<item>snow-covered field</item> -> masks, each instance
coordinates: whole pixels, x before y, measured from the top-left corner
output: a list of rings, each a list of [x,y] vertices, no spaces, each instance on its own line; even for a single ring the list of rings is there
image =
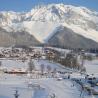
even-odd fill
[[[78,85],[78,84],[69,79],[63,79],[59,80],[56,78],[48,77],[44,77],[46,76],[40,77],[40,76],[35,78],[29,79],[31,78],[27,76],[29,75],[22,75],[8,74],[0,73],[0,98],[15,98],[15,96],[14,95],[17,89],[19,96],[18,98],[83,98],[98,98],[97,96],[90,96],[82,94],[82,96],[80,96],[81,92],[81,88]],[[14,60],[8,60],[4,59],[3,61],[2,59],[2,67],[5,68],[10,69],[21,68],[26,69],[28,66],[28,60],[25,62]],[[59,71],[68,72],[68,69],[67,69],[63,67],[59,64],[53,63],[46,60],[38,60],[40,61],[34,60],[34,64],[36,65],[36,69],[39,70],[40,70],[40,66],[41,64],[45,64],[45,68],[47,65],[51,66],[52,69],[55,68]],[[77,77],[79,73],[73,73],[73,77],[78,78],[82,76]],[[93,61],[92,64],[95,64],[97,66],[98,63],[96,63],[97,61],[94,63]],[[96,67],[93,71],[97,72],[97,71]],[[88,62],[87,62],[88,65],[92,63]],[[47,71],[46,68],[45,71]],[[74,87],[73,85],[74,83]]]
[[[1,60],[0,61],[2,61],[2,67],[5,68],[10,69],[8,70],[18,68],[27,69],[28,67],[29,60],[25,61],[27,62],[23,62],[20,60],[10,60],[5,59]],[[49,66],[53,69],[56,68],[58,72],[59,71],[67,71],[63,66],[57,63],[50,62],[47,60],[41,60],[39,61],[37,60],[32,61],[34,62],[35,68],[36,70],[40,70],[41,68],[41,66],[39,65],[44,64],[45,66],[45,71],[47,71],[47,66]]]
[[[98,75],[98,60],[95,60],[91,61],[85,61],[85,65],[87,73],[91,74],[95,74]]]
[[[10,76],[3,76],[5,77],[0,77],[2,78],[0,84],[0,98],[14,98],[14,95],[16,88],[19,92],[19,96],[20,94],[19,98],[42,98],[46,98],[44,97],[40,97],[41,96],[43,95],[38,95],[40,96],[38,97],[37,93],[37,89],[38,90],[41,92],[43,91],[40,90],[35,88],[28,88],[28,87],[27,83],[26,83],[28,79],[21,77],[17,76],[19,77],[15,76],[17,77],[13,76],[9,77]],[[67,80],[62,81],[58,81],[55,79],[34,79],[29,81],[32,81],[32,84],[37,85],[37,84],[41,86],[41,87],[45,89],[45,94],[46,92],[45,96],[47,93],[47,98],[51,98],[49,96],[53,95],[51,94],[56,94],[54,95],[58,98],[65,98],[63,97],[72,98],[79,98],[79,95],[80,93],[76,87],[71,87],[72,84],[71,81]],[[39,93],[41,94],[43,93]]]
[[[45,78],[47,77],[40,78],[40,77],[36,79],[31,79],[27,76],[26,75],[22,76],[13,75],[5,74],[1,73],[0,78],[0,98],[14,98],[15,90],[18,90],[19,94],[19,98],[46,98],[46,97],[43,96],[47,96],[47,98],[52,98],[50,97],[54,95],[52,94],[55,94],[56,98],[64,98],[66,96],[68,98],[79,98],[79,96],[80,92],[78,91],[77,87],[72,87],[72,82],[68,80],[66,80],[58,81],[55,77],[54,79],[52,78]],[[19,61],[7,60],[2,60],[2,66],[9,69],[12,68],[27,68],[27,66],[28,62],[22,63],[24,62]],[[55,67],[59,70],[65,70],[62,67],[62,66],[48,62],[49,61],[34,61],[35,65],[36,63],[36,67],[38,70],[40,64],[45,64],[46,66],[49,65],[53,68]],[[29,83],[32,83],[32,85],[36,85],[36,87],[28,87]],[[40,85],[40,87],[39,89],[37,85]]]

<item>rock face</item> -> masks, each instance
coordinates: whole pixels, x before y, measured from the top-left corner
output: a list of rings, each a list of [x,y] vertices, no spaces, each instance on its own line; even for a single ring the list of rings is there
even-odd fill
[[[56,46],[64,47],[71,48],[98,48],[98,43],[97,43],[94,41],[90,39],[84,37],[78,34],[74,33],[74,31],[72,31],[72,30],[65,27],[59,27],[59,28],[56,32],[55,30],[55,34],[48,40],[48,44],[50,44]]]
[[[24,45],[28,46],[33,45],[39,45],[40,43],[40,42],[36,40],[37,39],[28,33],[24,31],[16,32],[8,32],[5,30],[1,28],[0,29],[0,46],[3,47],[7,47],[15,45],[18,46]]]

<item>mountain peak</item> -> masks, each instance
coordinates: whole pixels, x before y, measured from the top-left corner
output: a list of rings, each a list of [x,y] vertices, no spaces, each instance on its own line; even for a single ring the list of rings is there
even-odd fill
[[[76,32],[82,35],[83,36],[90,38],[97,41],[98,43],[98,36],[96,36],[98,31],[98,12],[93,11],[84,7],[78,7],[70,5],[66,5],[61,3],[62,4],[55,4],[41,5],[37,6],[31,10],[32,11],[22,13],[20,12],[15,12],[11,11],[7,12],[0,12],[0,27],[4,29],[8,32],[12,31],[14,32],[22,30],[22,29],[30,33],[30,34],[35,36],[38,40],[42,42],[47,39],[50,35],[52,35],[56,28],[60,26],[60,25],[64,25],[70,28]]]

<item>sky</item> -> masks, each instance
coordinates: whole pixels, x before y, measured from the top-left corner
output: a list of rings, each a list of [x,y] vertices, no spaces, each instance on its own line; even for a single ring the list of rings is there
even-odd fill
[[[56,3],[60,3],[69,4],[77,6],[83,6],[91,9],[92,10],[98,11],[98,0],[0,0],[0,11],[12,11],[23,12],[31,10],[33,7],[39,4],[47,4]]]

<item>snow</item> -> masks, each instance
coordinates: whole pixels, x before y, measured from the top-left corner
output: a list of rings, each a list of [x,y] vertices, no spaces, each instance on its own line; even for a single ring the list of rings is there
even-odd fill
[[[9,70],[10,71],[14,69],[14,70],[17,69],[17,70],[20,69],[27,70],[28,66],[28,64],[29,60],[25,61],[27,62],[23,62],[20,60],[21,61],[17,60],[8,60],[4,59],[2,60],[0,60],[1,61],[2,61],[2,67]],[[50,66],[52,69],[52,71],[55,67],[57,71],[61,71],[65,72],[72,71],[70,70],[69,69],[64,67],[61,65],[57,63],[50,62],[47,60],[43,60],[37,61],[39,60],[34,60],[33,63],[34,61],[35,69],[40,71],[42,63],[43,65],[44,63],[45,67],[44,71],[47,72],[47,66]]]
[[[87,38],[89,38],[97,42],[98,42],[98,31],[94,30],[96,29],[91,29],[88,25],[88,21],[94,22],[97,27],[98,21],[98,12],[92,11],[91,10],[84,7],[78,7],[70,5],[58,4],[48,4],[50,5],[45,5],[36,7],[31,10],[31,11],[23,13],[8,11],[10,12],[1,12],[0,15],[1,16],[0,21],[0,26],[10,32],[10,31],[14,30],[15,31],[19,31],[23,29],[24,31],[24,29],[31,34],[41,42],[43,43],[49,39],[49,38],[53,36],[56,29],[61,25],[66,24],[65,26],[69,27],[71,29],[77,33]],[[86,28],[87,30],[84,29]]]
[[[71,98],[82,98],[80,97],[81,91],[79,85],[70,79],[63,79],[62,76],[63,75],[59,75],[60,78],[62,78],[62,79],[56,78],[51,77],[41,76],[37,74],[33,74],[33,77],[31,78],[27,76],[29,75],[21,75],[9,74],[5,74],[0,72],[0,98],[14,98],[15,91],[17,90],[19,95],[19,98],[51,98],[51,96],[55,95],[56,98],[66,98],[64,97]],[[2,67],[6,67],[7,69],[14,68],[12,69],[18,68],[22,68],[24,69],[28,67],[28,64],[29,60],[23,63],[21,60],[16,60],[12,59],[12,60],[5,59],[1,59],[0,61],[2,61]],[[62,71],[69,72],[71,71],[67,68],[65,68],[61,65],[60,64],[51,62],[47,60],[33,60],[37,70],[40,70],[40,65],[43,64],[47,67],[47,65],[51,66],[53,70],[53,68],[57,68],[58,71]],[[98,61],[96,60],[91,62],[86,61],[85,64],[87,69],[87,73],[88,71],[92,71],[92,73],[96,73],[98,70],[96,66],[98,63]],[[85,75],[81,75],[80,73],[72,71],[74,72],[71,74],[71,78],[82,79],[86,76]],[[91,96],[85,95],[85,97],[83,98],[93,98]],[[68,75],[68,73],[66,73],[66,78]],[[98,96],[93,96],[94,97],[97,98],[98,98]],[[73,85],[74,83],[74,87]],[[93,68],[94,67],[96,68]],[[91,75],[91,72],[90,73]],[[36,78],[33,78],[34,77]],[[30,85],[32,86],[29,86]]]
[[[4,96],[8,98],[13,98],[14,96],[15,89],[16,90],[20,91],[19,92],[19,96],[20,94],[19,98],[40,98],[38,97],[43,98],[50,98],[48,97],[52,95],[53,94],[54,94],[58,97],[56,98],[62,98],[66,96],[68,98],[79,98],[79,93],[80,93],[76,87],[71,88],[73,87],[71,87],[72,83],[72,82],[68,80],[64,81],[58,81],[54,79],[39,79],[31,80],[34,85],[36,81],[36,83],[37,83],[45,89],[41,89],[41,88],[39,89],[29,88],[28,89],[27,84],[23,83],[25,82],[25,79],[21,79],[22,77],[20,79],[18,75],[18,77],[14,77],[16,78],[14,82],[13,79],[13,77],[6,76],[8,77],[6,78],[5,81],[3,79],[3,83],[1,79],[0,85],[0,98],[1,98],[1,96]],[[11,79],[10,80],[10,81],[7,80]],[[5,78],[4,76],[3,78]],[[49,92],[49,95],[48,94]]]
[[[91,61],[85,61],[85,64],[84,64],[86,68],[87,73],[89,74],[93,74],[98,75],[98,60],[95,60]]]
[[[72,24],[69,26],[68,24],[64,23],[63,26],[67,27],[73,30],[74,32],[87,38],[95,41],[98,42],[98,35],[97,31],[96,31],[92,29],[86,31],[81,28],[82,27],[76,26]]]
[[[44,22],[36,21],[38,22],[32,21],[28,22],[24,22],[23,25],[26,29],[27,27],[27,32],[28,30],[30,34],[34,35],[35,39],[36,37],[40,42],[44,42],[47,38],[48,39],[49,36],[51,36],[54,30],[59,24],[54,22]]]
[[[77,87],[72,87],[72,81],[65,79],[67,80],[62,80],[58,81],[56,78],[48,77],[40,77],[40,76],[35,78],[31,78],[31,79],[26,75],[16,75],[6,74],[0,73],[0,98],[13,98],[15,93],[15,90],[18,90],[19,96],[19,98],[39,98],[40,95],[40,98],[51,98],[51,95],[52,97],[54,93],[57,98],[64,98],[66,96],[68,98],[79,98],[80,90],[79,92]],[[11,68],[15,69],[13,68],[25,68],[23,69],[27,68],[28,65],[28,61],[27,61],[24,63],[20,61],[13,60],[9,60],[3,59],[2,62],[2,67],[6,67],[7,69]],[[57,70],[62,71],[67,71],[67,69],[65,69],[59,64],[53,63],[46,60],[38,60],[40,61],[34,60],[35,65],[36,63],[36,68],[39,69],[41,64],[45,64],[45,68],[48,64],[49,65],[53,68],[57,68]],[[29,83],[33,85],[32,87],[28,87]],[[36,85],[40,85],[40,89],[39,86]]]
[[[33,97],[35,98],[39,98],[40,95],[40,98],[48,98],[48,94],[45,89],[41,88],[43,89],[38,89],[34,91],[34,93]]]

